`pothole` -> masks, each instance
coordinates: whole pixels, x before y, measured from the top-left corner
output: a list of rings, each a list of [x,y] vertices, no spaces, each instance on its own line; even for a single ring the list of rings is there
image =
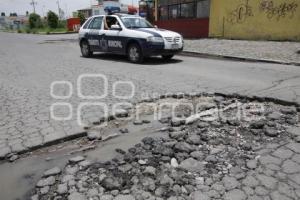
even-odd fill
[[[241,189],[241,185],[238,181],[244,179],[248,172],[260,168],[259,157],[268,149],[285,145],[290,142],[300,142],[298,132],[289,131],[299,124],[299,109],[296,104],[265,98],[217,95],[180,95],[168,95],[158,99],[147,99],[135,105],[133,109],[125,108],[119,109],[116,113],[100,120],[90,127],[86,127],[88,134],[88,139],[100,143],[109,139],[123,135],[129,138],[133,127],[141,127],[140,132],[147,131],[151,124],[152,131],[161,133],[162,137],[146,137],[140,142],[128,149],[115,148],[117,156],[107,162],[98,162],[94,163],[80,156],[70,160],[68,165],[63,169],[52,169],[44,173],[44,177],[37,183],[37,187],[32,192],[33,199],[131,199],[198,199],[197,195],[209,195],[202,191],[213,191],[207,188],[213,187],[214,198],[224,199],[226,195],[222,190],[236,190],[232,194],[245,195],[245,191]]]

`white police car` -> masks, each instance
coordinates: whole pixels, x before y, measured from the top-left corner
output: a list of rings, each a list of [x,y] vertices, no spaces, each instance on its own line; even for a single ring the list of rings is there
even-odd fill
[[[80,29],[79,34],[79,42],[83,58],[84,57],[90,57],[95,52],[106,52],[123,55],[127,55],[130,61],[136,63],[142,62],[144,57],[160,55],[165,59],[171,59],[176,54],[183,50],[183,39],[181,35],[175,32],[156,28],[145,19],[135,15],[117,14],[112,15],[99,15],[89,18]]]

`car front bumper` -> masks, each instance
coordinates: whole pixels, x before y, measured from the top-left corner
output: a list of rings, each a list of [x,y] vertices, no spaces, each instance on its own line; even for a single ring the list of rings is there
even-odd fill
[[[183,46],[180,47],[182,48],[174,49],[165,49],[165,48],[164,44],[148,44],[144,46],[143,51],[143,55],[146,56],[164,55],[172,55],[180,53],[183,49]]]

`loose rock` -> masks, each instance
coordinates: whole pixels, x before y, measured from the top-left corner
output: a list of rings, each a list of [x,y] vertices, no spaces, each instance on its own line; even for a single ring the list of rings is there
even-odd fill
[[[82,156],[75,156],[77,157],[70,158],[69,161],[70,164],[75,164],[84,160],[85,158]]]
[[[43,176],[46,177],[53,176],[57,175],[61,173],[61,169],[59,167],[55,167],[53,168],[48,170],[44,172]]]

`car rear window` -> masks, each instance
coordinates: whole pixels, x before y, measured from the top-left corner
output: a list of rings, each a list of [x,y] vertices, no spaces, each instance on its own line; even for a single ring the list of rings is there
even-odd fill
[[[91,23],[90,22],[89,29],[95,29],[100,30],[102,25],[103,17],[95,17]]]
[[[84,24],[83,29],[87,29],[88,27],[88,26],[92,20],[94,18],[91,18]]]

